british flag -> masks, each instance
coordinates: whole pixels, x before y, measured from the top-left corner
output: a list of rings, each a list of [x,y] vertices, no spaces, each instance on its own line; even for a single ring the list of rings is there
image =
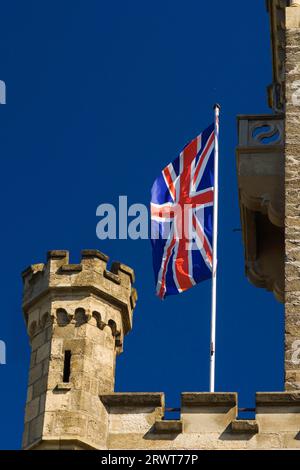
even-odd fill
[[[202,281],[212,277],[212,241],[213,219],[214,169],[215,127],[213,123],[186,146],[175,160],[164,168],[154,183],[151,192],[151,238],[153,254],[153,262],[156,285],[156,293],[161,298],[183,292]]]

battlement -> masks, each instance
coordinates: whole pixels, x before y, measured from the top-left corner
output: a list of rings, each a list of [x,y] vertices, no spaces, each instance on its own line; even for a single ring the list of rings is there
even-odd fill
[[[107,448],[112,449],[219,449],[275,449],[300,448],[300,392],[277,392],[271,393],[265,392],[256,394],[256,404],[255,417],[251,419],[241,419],[239,415],[238,402],[238,397],[236,393],[205,393],[182,393],[181,398],[180,418],[176,419],[165,419],[165,401],[163,393],[124,393],[102,394],[100,398],[107,411],[109,424]]]
[[[23,305],[23,310],[27,321],[28,310],[45,295],[56,293],[85,293],[100,297],[117,307],[122,313],[123,325],[125,334],[132,328],[132,313],[137,301],[137,295],[136,291],[132,286],[135,280],[134,271],[129,267],[119,262],[113,262],[109,271],[107,265],[109,257],[98,250],[81,250],[81,260],[79,264],[69,264],[69,252],[65,250],[50,250],[47,256],[47,263],[34,264],[28,267],[22,274],[24,286]]]

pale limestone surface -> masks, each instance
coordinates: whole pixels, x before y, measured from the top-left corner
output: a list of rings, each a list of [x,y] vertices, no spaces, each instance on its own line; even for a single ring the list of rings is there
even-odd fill
[[[181,413],[179,422],[183,427],[175,427],[173,420],[168,427],[168,420],[164,429],[160,425],[164,407],[164,400],[161,394],[161,406],[157,408],[157,403],[153,403],[147,414],[138,394],[123,394],[120,398],[120,405],[111,402],[104,397],[109,415],[108,449],[160,449],[177,450],[200,449],[267,449],[293,448],[300,449],[300,393],[261,393],[257,395],[256,420],[236,420],[237,412],[237,395],[232,393],[187,393],[182,394]],[[144,398],[149,404],[156,394],[144,394]],[[131,406],[122,407],[122,401],[129,397],[131,401]],[[155,422],[160,424],[155,427]]]
[[[285,246],[286,255],[285,270],[285,292],[286,296],[285,309],[285,344],[286,352],[285,359],[286,389],[300,390],[300,366],[297,362],[298,356],[294,354],[296,341],[300,340],[300,189],[300,72],[300,7],[295,6],[287,9],[286,18],[286,32],[285,36],[286,48],[286,129],[285,156]]]
[[[23,308],[32,349],[23,441],[23,448],[31,448],[45,441],[57,441],[76,442],[79,438],[82,445],[99,448],[106,447],[108,420],[107,412],[98,396],[103,393],[113,392],[114,388],[116,356],[122,352],[124,336],[131,328],[133,311],[137,297],[132,285],[134,274],[130,268],[119,263],[112,264],[113,273],[106,270],[107,257],[96,250],[83,250],[80,265],[71,265],[68,261],[68,251],[52,251],[48,253],[48,260],[46,264],[33,265],[23,273],[24,285]],[[66,383],[63,378],[65,351],[71,351],[70,376]]]

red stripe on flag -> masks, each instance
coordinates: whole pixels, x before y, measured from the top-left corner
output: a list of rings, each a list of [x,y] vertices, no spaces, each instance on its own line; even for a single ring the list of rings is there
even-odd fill
[[[169,189],[174,201],[175,201],[176,197],[176,189],[172,179],[172,177],[168,167],[166,167],[163,171],[165,179],[166,179]]]
[[[187,197],[185,201],[184,200],[185,204],[188,204],[195,208],[195,207],[210,203],[213,203],[213,198],[214,190],[210,188],[206,191],[204,191],[201,193],[191,197]]]
[[[187,249],[188,245],[188,241],[185,237],[185,216],[189,215],[185,213],[184,206],[189,195],[190,187],[191,164],[197,153],[197,137],[187,145],[182,154],[182,172],[180,176],[180,194],[179,201],[183,201],[182,211],[180,231],[181,235],[178,248],[177,257],[175,261],[175,274],[179,288],[183,291],[187,290],[193,286],[189,272],[189,254]]]
[[[198,162],[196,170],[194,174],[193,183],[195,184],[196,181],[202,165],[203,161],[205,158],[207,154],[210,147],[214,141],[214,133],[213,131],[211,135],[209,138]]]

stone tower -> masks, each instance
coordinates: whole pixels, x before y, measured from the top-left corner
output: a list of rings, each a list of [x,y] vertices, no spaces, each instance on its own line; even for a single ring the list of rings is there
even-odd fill
[[[23,440],[23,448],[52,449],[65,449],[102,448],[106,447],[107,431],[107,413],[99,395],[113,392],[114,386],[116,356],[122,352],[124,336],[132,329],[132,315],[136,300],[136,291],[131,287],[134,280],[134,271],[121,263],[112,263],[111,272],[107,270],[108,257],[97,250],[82,250],[81,264],[69,264],[69,255],[67,251],[49,251],[47,264],[34,264],[23,272],[24,287],[23,308],[32,350],[29,377]]]
[[[242,227],[245,249],[245,271],[250,281],[258,287],[272,291],[277,299],[285,304],[285,392],[257,392],[255,408],[251,419],[243,419],[243,410],[239,408],[237,393],[218,393],[186,392],[181,395],[180,416],[175,419],[167,419],[163,393],[114,393],[115,358],[122,350],[124,335],[131,329],[136,293],[132,286],[134,279],[133,270],[117,262],[112,265],[111,271],[106,270],[107,257],[97,250],[84,250],[80,265],[69,264],[67,251],[49,251],[47,264],[35,264],[24,272],[24,312],[32,347],[23,447],[27,449],[147,449],[151,450],[214,449],[300,449],[300,353],[296,353],[300,342],[300,147],[299,143],[300,123],[299,115],[300,97],[300,0],[267,0],[271,26],[273,69],[273,83],[267,88],[272,115],[238,116],[239,142],[237,153],[237,167]]]

